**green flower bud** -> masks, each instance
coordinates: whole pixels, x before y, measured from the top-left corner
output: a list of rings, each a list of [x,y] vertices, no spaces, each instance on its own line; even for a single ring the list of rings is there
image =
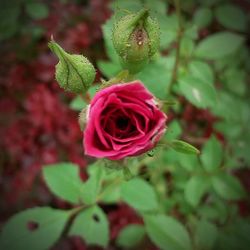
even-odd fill
[[[114,25],[113,32],[113,43],[115,48],[117,52],[121,58],[122,65],[131,72],[135,73],[141,70],[149,61],[154,54],[158,51],[160,43],[160,31],[158,22],[154,19],[149,16],[149,12],[147,9],[143,9],[139,13],[127,15],[122,18]]]
[[[59,58],[59,62],[56,66],[56,74],[55,72],[56,79],[60,86],[67,91],[75,93],[86,93],[88,89],[94,81],[96,72],[92,64],[88,60],[87,58],[81,55],[72,55],[66,52],[55,42],[51,41],[48,45],[52,52]]]

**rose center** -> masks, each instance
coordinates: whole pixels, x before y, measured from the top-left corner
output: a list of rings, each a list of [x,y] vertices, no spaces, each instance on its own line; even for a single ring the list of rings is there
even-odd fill
[[[129,119],[125,117],[119,117],[116,121],[116,127],[121,130],[124,130],[128,127],[129,123]]]

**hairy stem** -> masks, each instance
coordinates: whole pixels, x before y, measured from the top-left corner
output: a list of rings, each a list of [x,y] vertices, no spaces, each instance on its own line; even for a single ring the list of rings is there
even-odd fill
[[[183,28],[181,18],[180,0],[175,0],[174,3],[175,3],[175,7],[178,20],[178,29],[177,33],[176,50],[175,63],[173,69],[171,78],[170,83],[168,88],[168,92],[170,93],[172,89],[173,84],[175,83],[178,78],[178,70],[180,58],[180,50],[181,42],[183,34]]]

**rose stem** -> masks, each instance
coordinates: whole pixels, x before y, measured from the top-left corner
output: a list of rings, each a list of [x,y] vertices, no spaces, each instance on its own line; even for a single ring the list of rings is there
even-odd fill
[[[176,53],[175,62],[171,78],[168,88],[168,93],[171,93],[172,87],[173,85],[176,81],[178,77],[178,70],[180,58],[180,50],[181,42],[183,34],[183,28],[181,18],[180,0],[175,0],[174,3],[175,3],[175,7],[178,20],[178,29],[176,45]]]

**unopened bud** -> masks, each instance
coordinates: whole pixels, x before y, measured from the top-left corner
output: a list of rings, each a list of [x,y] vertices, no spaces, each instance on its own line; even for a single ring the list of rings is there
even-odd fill
[[[55,72],[56,79],[60,86],[66,90],[75,93],[86,93],[88,89],[94,81],[96,72],[92,64],[88,60],[87,58],[81,55],[72,55],[66,52],[55,42],[51,41],[48,45],[52,52],[59,58],[59,62],[56,66],[56,74]]]
[[[154,54],[158,51],[160,43],[160,31],[158,22],[154,19],[149,16],[149,11],[146,9],[144,9],[139,12],[135,14],[126,15],[115,24],[113,30],[113,40],[114,46],[121,59],[123,66],[131,72],[135,73],[141,70],[148,62]]]

